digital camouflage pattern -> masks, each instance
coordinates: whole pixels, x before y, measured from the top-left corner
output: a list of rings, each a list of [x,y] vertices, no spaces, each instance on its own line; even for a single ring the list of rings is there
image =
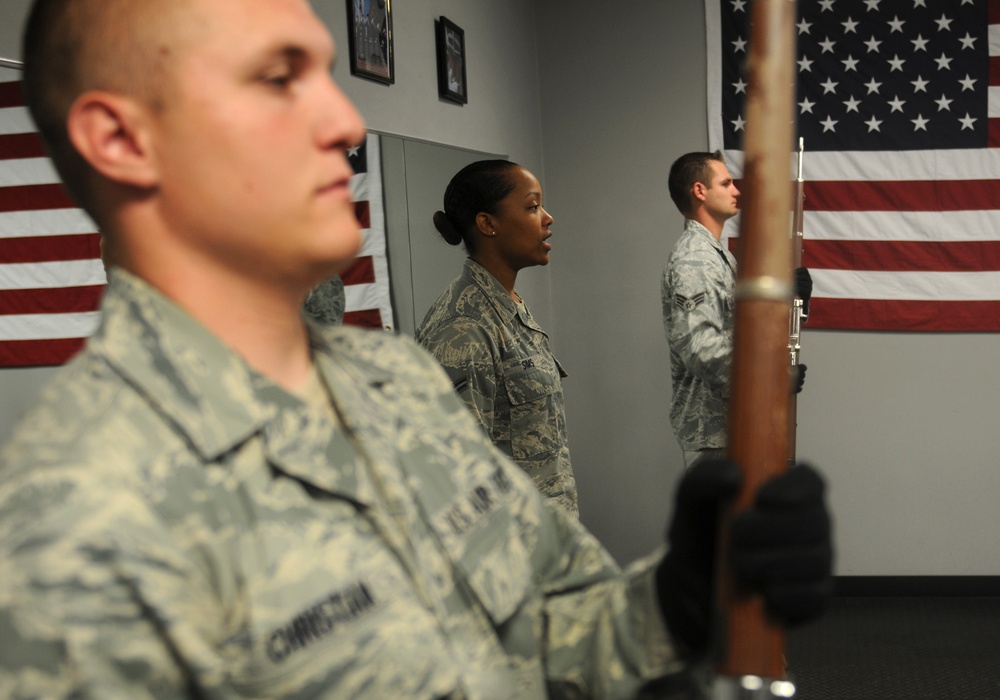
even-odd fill
[[[415,338],[437,358],[454,384],[455,389],[495,445],[514,460],[533,480],[541,492],[574,515],[578,515],[578,502],[575,478],[571,467],[562,383],[566,373],[552,354],[548,338],[532,317],[526,305],[518,306],[500,283],[481,265],[467,258],[462,273],[433,304],[417,331]]]
[[[727,446],[726,415],[731,369],[736,259],[703,225],[686,218],[684,231],[674,247],[663,274],[661,288],[664,327],[669,347],[673,395],[670,415],[671,423],[682,449],[692,451]]]
[[[344,283],[340,275],[334,275],[319,284],[310,291],[303,305],[303,309],[313,320],[322,325],[341,325],[344,319],[346,307],[346,296]]]
[[[337,416],[336,422],[264,378],[178,307],[135,278],[116,268],[103,303],[103,321],[83,353],[64,368],[0,454],[0,697],[7,698],[460,698],[631,697],[646,680],[681,670],[663,626],[653,587],[652,557],[622,573],[595,539],[565,512],[546,504],[526,477],[486,440],[433,359],[404,338],[341,327],[313,337],[315,359]]]

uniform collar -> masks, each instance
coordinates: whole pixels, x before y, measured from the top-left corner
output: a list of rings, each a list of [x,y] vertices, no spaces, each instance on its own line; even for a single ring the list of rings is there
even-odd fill
[[[720,251],[724,249],[720,239],[718,239],[702,224],[692,219],[685,219],[685,232],[702,235],[710,241],[713,246]]]
[[[465,261],[463,275],[478,287],[482,291],[501,317],[511,320],[515,318],[531,329],[544,333],[532,317],[525,304],[519,307],[508,292],[498,280],[484,267],[468,257]]]
[[[189,314],[145,282],[123,270],[115,268],[102,304],[102,322],[89,343],[90,350],[104,356],[116,371],[182,432],[205,460],[212,460],[264,429],[274,439],[285,433],[293,440],[295,426],[284,426],[288,407],[301,414],[306,404],[254,370],[235,352]],[[386,370],[354,357],[343,363],[333,360],[331,347],[315,326],[310,326],[310,337],[322,377],[330,384],[337,381],[381,386],[391,378]],[[336,377],[332,365],[348,364]]]

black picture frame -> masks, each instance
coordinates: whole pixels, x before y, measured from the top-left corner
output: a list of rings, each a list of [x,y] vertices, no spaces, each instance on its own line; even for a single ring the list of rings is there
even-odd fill
[[[348,29],[350,64],[351,74],[363,78],[388,85],[394,84],[395,78],[391,0],[346,0],[348,19]]]
[[[459,104],[466,104],[468,100],[468,88],[466,70],[466,54],[465,33],[459,26],[442,16],[435,22],[439,96],[443,99]]]

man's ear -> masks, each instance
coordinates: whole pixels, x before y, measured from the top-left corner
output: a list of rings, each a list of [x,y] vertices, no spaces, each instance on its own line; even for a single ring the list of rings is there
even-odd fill
[[[139,188],[149,188],[157,183],[157,174],[154,160],[147,138],[147,111],[134,100],[117,94],[103,91],[88,91],[77,98],[71,107],[67,119],[67,127],[69,138],[81,155],[96,170],[109,180]]]
[[[706,198],[706,191],[707,189],[704,183],[696,182],[692,189],[692,194],[695,199],[699,201],[704,201]]]

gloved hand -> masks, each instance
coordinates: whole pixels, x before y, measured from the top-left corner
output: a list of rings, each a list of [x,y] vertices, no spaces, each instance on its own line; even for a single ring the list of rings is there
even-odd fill
[[[792,393],[797,394],[801,393],[804,383],[807,366],[803,364],[791,365],[791,385]]]
[[[824,499],[825,485],[820,475],[808,465],[799,464],[760,486],[752,506],[735,517],[731,529],[730,560],[734,581],[745,590],[762,593],[766,610],[772,618],[786,626],[795,626],[813,619],[823,612],[833,593],[833,550],[830,517]]]
[[[803,304],[802,313],[807,317],[809,313],[809,303],[813,288],[813,284],[809,270],[804,267],[799,267],[794,270],[794,281],[795,295],[802,300]]]
[[[768,481],[759,489],[753,505],[733,519],[730,537],[730,562],[735,586],[763,595],[767,613],[785,625],[801,624],[821,614],[833,593],[830,517],[825,506],[823,481],[810,466],[799,465]],[[656,572],[659,601],[669,630],[678,644],[678,651],[688,659],[707,652],[716,615],[713,607],[718,520],[723,507],[736,495],[743,478],[738,468],[729,460],[706,460],[696,463],[683,478],[677,489],[674,517],[668,531],[669,550]]]
[[[677,488],[673,517],[667,533],[668,550],[656,573],[659,602],[669,631],[678,643],[678,652],[689,658],[700,656],[707,650],[710,638],[714,592],[718,524],[723,508],[738,494],[743,478],[737,466],[727,460],[698,460],[684,475]]]

